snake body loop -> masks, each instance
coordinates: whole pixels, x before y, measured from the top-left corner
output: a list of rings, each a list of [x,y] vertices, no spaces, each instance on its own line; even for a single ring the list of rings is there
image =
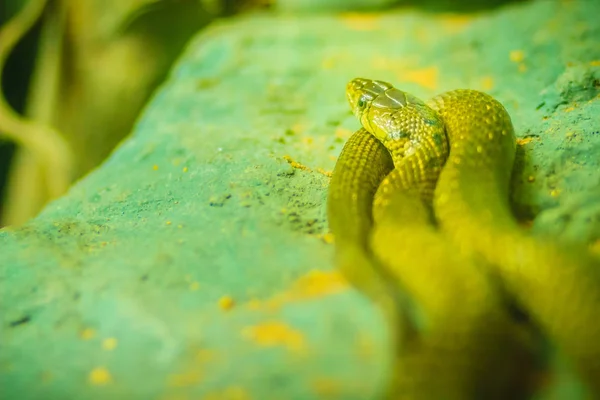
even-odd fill
[[[406,335],[397,338],[399,352],[390,398],[423,399],[515,398],[528,395],[533,347],[529,334],[509,317],[499,289],[490,276],[500,278],[501,283],[542,329],[571,359],[594,394],[600,394],[600,325],[596,317],[600,312],[600,270],[592,258],[561,247],[540,243],[520,230],[510,211],[508,199],[509,183],[515,151],[515,139],[511,119],[502,105],[487,94],[471,90],[457,90],[440,95],[426,103],[381,81],[355,79],[347,85],[347,96],[352,109],[363,125],[363,139],[345,147],[338,160],[330,186],[328,209],[331,230],[336,237],[336,254],[368,253],[366,263],[343,262],[342,272],[360,289],[375,293],[384,288],[389,298],[390,284],[413,299],[423,318],[403,319],[404,327],[412,323],[420,334],[416,336]],[[389,151],[388,159],[382,155],[381,148],[364,138],[365,129]],[[384,307],[399,307],[397,302],[387,301]],[[399,315],[388,309],[386,315]],[[391,171],[390,155],[395,167]]]
[[[541,241],[528,235],[520,228],[512,214],[509,203],[509,185],[515,149],[512,125],[509,115],[501,104],[488,95],[470,90],[458,90],[438,96],[432,102],[432,108],[437,111],[444,121],[451,148],[446,167],[442,171],[436,188],[434,206],[437,218],[443,230],[461,250],[483,256],[516,300],[557,346],[568,356],[594,396],[600,396],[600,264],[583,248],[570,247],[550,241]]]

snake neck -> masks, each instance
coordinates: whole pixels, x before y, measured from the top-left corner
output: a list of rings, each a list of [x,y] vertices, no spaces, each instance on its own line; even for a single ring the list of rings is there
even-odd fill
[[[435,194],[435,207],[438,218],[442,221],[460,222],[461,227],[452,227],[453,234],[460,240],[491,242],[495,236],[504,233],[512,236],[519,228],[512,214],[509,199],[509,187],[516,147],[516,143],[512,122],[504,107],[497,101],[487,94],[471,90],[455,90],[438,96],[431,100],[430,105],[440,116],[444,122],[450,146],[449,157],[439,179]]]

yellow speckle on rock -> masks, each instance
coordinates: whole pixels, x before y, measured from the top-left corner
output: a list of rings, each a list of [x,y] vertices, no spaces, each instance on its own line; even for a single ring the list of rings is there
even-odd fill
[[[334,237],[333,233],[329,232],[323,235],[322,234],[322,239],[325,243],[330,244],[334,243],[335,238]]]
[[[159,166],[155,164],[154,164],[152,168],[154,169],[152,170],[156,170],[155,171],[159,169]]]
[[[93,385],[105,385],[111,382],[112,378],[111,375],[107,369],[102,367],[97,367],[90,372],[88,376],[88,381]]]
[[[398,77],[399,81],[415,83],[425,88],[433,90],[437,88],[438,84],[439,68],[434,66],[413,70],[406,70],[401,72]]]
[[[197,370],[192,370],[181,373],[168,375],[167,380],[167,385],[171,387],[185,387],[195,385],[201,382],[203,375],[201,371]]]
[[[465,29],[473,19],[473,17],[467,14],[442,14],[440,20],[444,29],[449,33],[457,33]]]
[[[269,347],[278,346],[283,346],[292,351],[297,351],[302,350],[305,346],[305,342],[304,335],[300,332],[281,322],[267,322],[263,324],[247,327],[242,330],[242,336],[252,341],[261,346]]]
[[[487,91],[493,89],[494,85],[494,81],[492,77],[486,76],[488,77],[483,77],[481,80],[481,86],[484,91]]]
[[[555,189],[551,191],[550,194],[553,197],[558,197],[560,193],[561,192],[557,189]]]
[[[228,296],[222,296],[219,300],[218,302],[219,306],[222,310],[228,311],[228,310],[232,309],[235,304],[235,303],[232,297]]]
[[[188,172],[188,167],[185,167],[181,170],[185,173]]]
[[[286,161],[292,166],[292,168],[308,171],[310,171],[310,168],[292,159],[289,155],[286,155],[282,158]]]
[[[117,343],[118,343],[116,338],[107,338],[103,340],[102,345],[103,349],[108,351],[112,351],[113,350],[117,347]]]
[[[340,15],[341,19],[350,29],[358,31],[371,31],[377,29],[379,25],[379,15],[375,14],[359,13],[352,13],[348,12]]]
[[[332,177],[332,171],[327,171],[322,168],[317,168],[316,171],[321,174],[327,177]]]
[[[348,288],[348,283],[338,270],[330,271],[312,270],[297,280],[288,290],[278,293],[271,298],[262,302],[262,307],[269,309],[277,309],[285,304],[331,295],[342,291]]]
[[[525,138],[520,138],[516,139],[516,143],[521,146],[522,146],[529,143],[533,141],[533,139],[532,137],[529,137]]]
[[[200,286],[199,282],[195,281],[190,284],[189,287],[191,291],[195,291],[199,290]]]
[[[84,328],[80,333],[80,335],[81,339],[85,340],[89,340],[93,338],[95,335],[95,330],[91,328]]]
[[[512,62],[519,63],[523,61],[524,59],[524,52],[521,50],[512,50],[509,54],[509,58]]]
[[[166,221],[166,225],[170,225],[173,223],[170,221]]]

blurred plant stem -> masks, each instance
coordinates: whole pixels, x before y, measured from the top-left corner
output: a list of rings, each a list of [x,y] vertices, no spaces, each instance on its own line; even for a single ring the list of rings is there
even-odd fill
[[[209,22],[213,15],[206,11],[199,0],[28,0],[20,13],[0,30],[0,71],[14,46],[41,17],[42,30],[24,116],[18,115],[0,95],[0,137],[13,141],[18,145],[11,168],[0,225],[19,225],[32,217],[50,200],[65,193],[72,181],[80,177],[101,163],[119,141],[129,133],[138,114],[156,86],[163,80],[170,66],[192,34]]]

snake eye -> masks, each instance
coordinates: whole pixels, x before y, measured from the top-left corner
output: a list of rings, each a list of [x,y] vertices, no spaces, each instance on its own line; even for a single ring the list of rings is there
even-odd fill
[[[357,103],[358,107],[362,108],[364,107],[366,103],[364,99],[361,97],[358,101]]]

